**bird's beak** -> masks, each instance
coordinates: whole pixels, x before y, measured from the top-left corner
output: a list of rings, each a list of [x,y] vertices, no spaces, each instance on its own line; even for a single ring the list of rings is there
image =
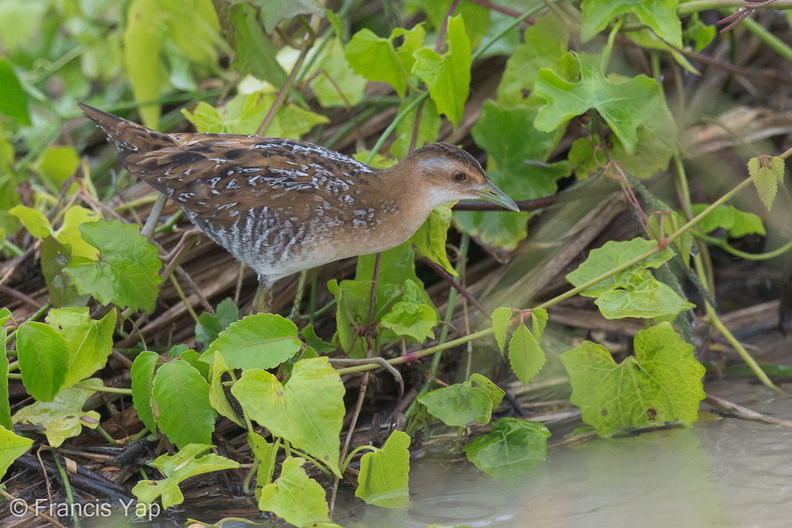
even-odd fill
[[[517,212],[521,211],[520,210],[516,203],[511,198],[498,188],[490,181],[478,191],[480,199],[493,203],[507,209]]]

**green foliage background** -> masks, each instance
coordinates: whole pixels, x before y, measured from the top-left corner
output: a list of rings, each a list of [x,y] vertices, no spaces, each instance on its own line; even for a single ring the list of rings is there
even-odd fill
[[[358,498],[385,508],[407,505],[410,436],[397,430],[380,446],[342,446],[346,375],[382,367],[416,387],[416,397],[406,414],[409,434],[436,422],[463,431],[474,424],[491,426],[463,448],[469,460],[488,474],[508,476],[531,470],[546,457],[548,430],[539,423],[497,417],[504,390],[482,373],[443,371],[444,355],[475,341],[507,359],[511,374],[527,386],[551,360],[564,367],[571,383],[571,401],[598,435],[696,422],[705,368],[697,361],[688,319],[695,312],[723,336],[765,385],[775,386],[719,318],[708,248],[714,245],[742,258],[774,259],[792,247],[788,239],[768,253],[751,255],[732,248],[728,239],[768,234],[767,224],[777,231],[777,201],[784,200],[784,153],[752,153],[739,183],[725,182],[698,204],[689,190],[702,174],[686,157],[688,132],[705,109],[690,112],[681,78],[702,76],[703,50],[724,42],[698,12],[729,8],[730,2],[584,0],[580,2],[504,0],[497,3],[419,0],[377,3],[374,16],[361,2],[273,1],[81,0],[0,2],[0,231],[13,295],[2,312],[4,350],[0,367],[0,475],[40,437],[55,448],[98,426],[104,416],[83,406],[97,392],[114,392],[136,410],[140,432],[123,442],[149,434],[167,438],[178,452],[150,462],[164,478],[129,484],[140,502],[182,503],[180,484],[192,475],[237,468],[240,463],[210,452],[221,419],[246,432],[257,482],[247,487],[260,506],[299,526],[332,522],[324,488],[359,460]],[[95,129],[78,116],[80,101],[163,130],[184,130],[185,118],[199,131],[301,138],[342,150],[377,167],[388,166],[425,142],[452,141],[485,155],[488,175],[502,190],[526,206],[522,213],[440,206],[410,241],[377,257],[361,256],[352,278],[321,284],[315,276],[288,316],[266,313],[240,318],[240,303],[221,299],[233,289],[216,287],[211,303],[190,296],[196,285],[182,266],[188,250],[175,251],[180,216],[176,212],[155,228],[140,228],[154,198],[126,174],[118,174],[111,149],[97,149]],[[425,269],[415,267],[418,255],[462,286],[471,240],[498,259],[520,254],[537,213],[528,201],[587,192],[587,185],[607,186],[627,196],[635,214],[638,238],[604,243],[566,271],[567,291],[544,300],[514,296],[482,310],[481,331],[452,331],[459,296],[449,285],[446,308],[427,290]],[[618,365],[604,346],[587,341],[567,351],[547,349],[548,309],[576,295],[590,299],[606,319],[640,318],[647,324],[635,337],[633,354]],[[749,18],[741,28],[790,61],[792,49]],[[110,370],[112,356],[131,372],[130,386],[111,390],[97,377]],[[189,313],[193,323],[151,335],[140,328],[178,312]],[[759,191],[751,212],[726,203],[751,184]],[[9,401],[9,385],[22,383],[33,402]],[[34,288],[13,274],[23,266],[33,267]],[[675,193],[653,194],[657,179],[675,186]],[[688,300],[682,282],[697,287],[698,305]],[[412,363],[431,356],[417,377]],[[309,465],[324,471],[325,479],[313,478]],[[36,426],[36,432],[18,433],[22,424]],[[333,362],[344,355],[352,365]]]

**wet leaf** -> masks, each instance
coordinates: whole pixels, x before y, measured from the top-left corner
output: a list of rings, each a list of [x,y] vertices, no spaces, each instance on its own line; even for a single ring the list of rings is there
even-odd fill
[[[468,459],[480,469],[491,476],[502,477],[522,476],[536,467],[539,463],[547,458],[547,440],[551,435],[550,431],[541,423],[515,418],[501,418],[492,422],[491,432],[477,436],[465,446],[464,450]]]
[[[325,496],[325,492],[321,485],[309,477],[301,467],[305,462],[303,458],[288,457],[283,462],[280,476],[276,481],[261,488],[258,505],[262,511],[271,511],[289,523],[298,526],[304,526],[329,520],[329,508]]]
[[[706,370],[695,358],[693,347],[682,340],[669,323],[665,322],[637,333],[634,340],[635,356],[629,356],[620,364],[616,364],[608,350],[601,345],[588,342],[561,354],[561,360],[569,375],[573,390],[570,401],[581,408],[583,420],[596,429],[600,436],[609,436],[619,431],[645,427],[653,427],[676,423],[690,424],[697,420],[700,400],[705,397],[701,380]]]
[[[406,506],[409,502],[409,493],[408,484],[410,455],[408,449],[410,445],[410,436],[400,431],[394,431],[380,449],[374,449],[361,457],[360,465],[359,483],[354,495],[367,503],[382,507],[393,508],[400,508]]]
[[[493,407],[493,401],[491,392],[488,387],[483,389],[469,381],[458,383],[429,392],[419,397],[418,401],[425,406],[430,414],[449,426],[466,427],[473,423],[486,424],[490,419]]]

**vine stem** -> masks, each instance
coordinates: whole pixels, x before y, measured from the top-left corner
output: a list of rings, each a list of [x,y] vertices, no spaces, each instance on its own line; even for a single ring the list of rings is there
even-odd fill
[[[743,0],[695,0],[682,3],[677,7],[677,15],[681,16],[703,11],[732,8],[767,9],[774,9],[779,10],[792,9],[792,0],[777,0],[771,4],[764,6],[760,5],[756,6],[752,6]]]

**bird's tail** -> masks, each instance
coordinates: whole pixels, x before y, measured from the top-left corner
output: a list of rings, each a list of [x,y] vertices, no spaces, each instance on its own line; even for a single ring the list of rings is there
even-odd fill
[[[175,141],[170,135],[152,130],[144,126],[84,104],[77,102],[88,118],[94,121],[108,136],[121,152],[119,158],[125,153],[142,152],[147,152],[175,146]]]

